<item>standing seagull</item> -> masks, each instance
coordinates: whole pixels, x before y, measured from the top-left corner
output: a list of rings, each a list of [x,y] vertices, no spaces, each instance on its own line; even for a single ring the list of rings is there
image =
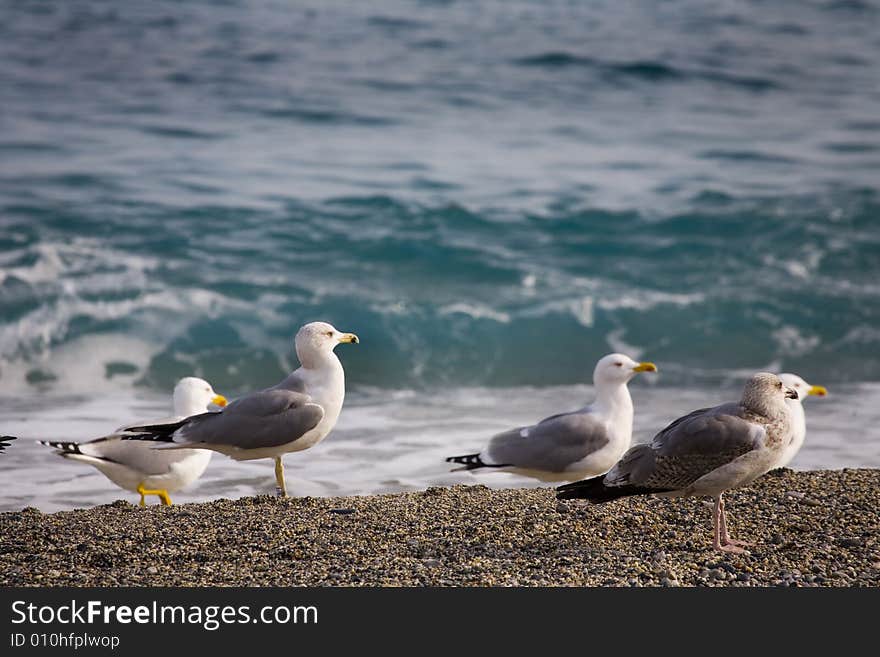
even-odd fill
[[[0,436],[0,453],[4,452],[6,448],[10,446],[11,441],[16,440],[16,437],[12,436]]]
[[[634,407],[626,384],[639,372],[657,372],[656,366],[649,362],[638,363],[625,355],[614,353],[601,358],[596,365],[592,376],[597,396],[593,403],[576,411],[551,416],[534,425],[514,429],[498,434],[491,439],[486,449],[478,453],[446,458],[447,462],[462,464],[465,471],[488,468],[524,475],[544,481],[570,481],[607,472],[631,445]]]
[[[806,433],[805,414],[802,401],[811,395],[823,397],[827,395],[827,390],[823,386],[811,385],[797,375],[789,373],[783,373],[778,376],[787,387],[794,390],[798,397],[787,401],[792,418],[793,434],[792,440],[781,456],[775,467],[784,467],[791,461],[801,448],[804,442]]]
[[[562,486],[557,489],[557,499],[585,498],[597,504],[625,496],[655,494],[666,497],[704,495],[714,497],[714,548],[726,552],[746,552],[727,533],[723,494],[727,490],[747,485],[774,467],[780,455],[791,440],[792,422],[786,399],[796,399],[798,393],[785,387],[778,376],[768,373],[757,373],[746,383],[741,401],[695,411],[676,420],[657,434],[651,443],[633,446],[606,475]]]
[[[175,444],[161,449],[201,448],[220,452],[236,460],[274,459],[278,496],[286,496],[282,457],[285,453],[299,451],[312,447],[329,434],[336,424],[344,399],[344,370],[333,350],[340,343],[359,343],[358,337],[351,333],[341,333],[327,322],[312,322],[302,327],[295,337],[295,347],[301,366],[276,386],[238,398],[220,411],[200,414],[170,425],[146,425],[129,428],[132,433],[125,440],[146,440]]]
[[[44,445],[56,448],[56,454],[70,460],[83,462],[92,465],[119,487],[140,494],[140,505],[145,506],[145,495],[157,495],[165,506],[171,506],[170,493],[182,489],[200,477],[209,463],[212,453],[207,450],[194,449],[166,452],[157,450],[147,443],[127,442],[121,439],[130,427],[121,427],[114,434],[83,443],[72,442],[40,441]],[[207,381],[194,377],[185,377],[178,382],[173,392],[173,404],[175,417],[152,422],[153,425],[175,423],[191,415],[206,411],[210,405],[223,406],[227,403],[225,397],[216,393]]]

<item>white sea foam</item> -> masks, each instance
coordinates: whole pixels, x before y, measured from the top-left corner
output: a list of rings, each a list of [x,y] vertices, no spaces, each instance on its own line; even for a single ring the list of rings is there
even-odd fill
[[[581,325],[588,328],[593,326],[594,320],[594,301],[592,296],[587,296],[559,299],[547,302],[518,311],[516,316],[527,318],[539,318],[551,313],[569,314]]]
[[[645,351],[643,348],[631,344],[624,341],[623,337],[626,333],[626,329],[620,328],[610,332],[606,336],[606,341],[613,351],[625,354],[636,360],[640,360]]]
[[[467,315],[475,319],[490,319],[500,323],[509,323],[511,319],[510,314],[505,312],[495,310],[486,305],[470,303],[454,303],[442,307],[438,310],[440,315],[449,315],[458,313]]]
[[[30,360],[16,359],[0,361],[0,379],[4,395],[34,395],[33,383],[29,382],[30,375],[38,371],[41,377],[49,377],[40,387],[46,387],[46,383],[50,383],[54,394],[73,393],[103,393],[132,385],[144,372],[152,357],[161,349],[162,345],[134,337],[115,334],[81,336],[52,350],[50,359],[48,353]],[[106,368],[113,363],[121,363],[129,367],[108,377]]]
[[[586,327],[591,327],[594,322],[594,301],[592,297],[588,296],[571,301],[569,307],[572,314],[579,323]]]
[[[798,255],[798,259],[783,259],[770,254],[766,255],[762,258],[762,262],[769,267],[774,267],[783,269],[787,274],[801,280],[807,280],[812,277],[818,268],[823,258],[823,252],[816,248],[805,247]]]
[[[782,355],[797,356],[806,354],[818,347],[821,341],[818,336],[804,334],[802,330],[796,327],[787,325],[775,330],[772,334],[773,338],[779,346],[780,351]]]
[[[611,296],[603,296],[597,300],[597,306],[604,310],[633,309],[643,311],[649,310],[660,305],[673,305],[682,307],[702,303],[706,296],[702,293],[672,293],[650,290],[634,290]]]
[[[94,238],[75,237],[68,242],[41,242],[23,249],[8,251],[3,254],[3,270],[0,270],[0,284],[7,277],[13,276],[32,285],[47,284],[59,284],[75,275],[89,274],[89,283],[109,280],[106,276],[96,275],[97,264],[104,268],[113,269],[112,278],[118,289],[119,283],[146,282],[146,273],[158,267],[158,260],[147,256],[118,252],[107,247]],[[8,266],[8,264],[23,257],[33,258],[32,264],[26,265]]]
[[[166,322],[175,323],[172,317],[192,315],[195,310],[205,314],[217,314],[224,309],[250,310],[250,305],[244,302],[230,299],[215,292],[195,289],[165,290],[156,292],[146,292],[133,299],[113,300],[88,300],[72,295],[62,297],[53,303],[41,306],[14,322],[0,326],[0,356],[8,359],[18,356],[30,356],[47,353],[51,347],[64,341],[71,321],[75,318],[86,317],[102,321],[115,320],[130,317],[141,311],[162,311],[162,317],[155,316],[150,320],[145,321],[160,322],[167,327]]]

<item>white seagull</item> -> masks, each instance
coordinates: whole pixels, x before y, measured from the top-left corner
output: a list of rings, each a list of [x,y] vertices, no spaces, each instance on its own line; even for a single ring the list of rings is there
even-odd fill
[[[69,460],[78,461],[92,465],[119,487],[140,494],[140,505],[145,506],[145,495],[157,495],[165,506],[171,504],[169,493],[182,489],[200,477],[209,463],[212,453],[206,450],[192,449],[172,452],[156,450],[149,444],[121,440],[130,427],[122,427],[112,434],[84,443],[52,441],[39,441],[43,444],[55,448],[57,454]],[[173,398],[174,417],[153,421],[152,425],[173,424],[188,416],[205,411],[212,405],[223,407],[226,403],[225,397],[216,393],[207,381],[194,377],[187,377],[180,380],[174,389]]]
[[[786,400],[791,413],[793,426],[793,437],[791,443],[785,450],[777,463],[775,467],[782,467],[787,466],[799,451],[804,443],[806,433],[805,414],[802,401],[811,395],[823,397],[827,395],[827,391],[825,387],[808,383],[796,374],[785,373],[778,375],[784,384],[797,392],[798,398]]]
[[[723,494],[727,490],[745,486],[774,467],[780,455],[791,440],[792,422],[786,399],[795,399],[798,393],[785,387],[779,377],[770,373],[757,373],[745,385],[741,401],[697,410],[676,420],[657,434],[650,443],[633,446],[606,475],[562,486],[557,489],[557,499],[586,499],[598,504],[627,496],[650,494],[667,497],[704,495],[714,497],[714,549],[727,552],[746,552],[727,533]]]
[[[590,404],[575,411],[551,416],[534,425],[517,428],[495,435],[484,450],[478,453],[449,457],[445,461],[464,465],[457,470],[493,469],[527,476],[543,481],[570,481],[607,472],[631,445],[633,424],[633,406],[627,383],[639,372],[657,372],[657,367],[651,362],[638,363],[626,355],[613,353],[599,359],[592,375],[597,398]]]
[[[339,343],[359,343],[358,337],[351,333],[342,333],[326,322],[312,322],[302,327],[295,337],[295,347],[301,366],[275,386],[237,399],[220,411],[199,414],[170,425],[143,425],[132,427],[124,439],[155,441],[171,444],[155,448],[160,451],[195,447],[220,452],[236,460],[274,459],[277,491],[280,496],[286,496],[282,455],[308,449],[326,437],[335,426],[342,407],[345,392],[343,367],[333,350]]]

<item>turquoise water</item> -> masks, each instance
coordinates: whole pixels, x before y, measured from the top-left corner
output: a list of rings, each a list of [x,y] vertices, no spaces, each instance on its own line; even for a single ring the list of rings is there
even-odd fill
[[[665,416],[689,410],[681,400],[713,404],[758,368],[797,372],[812,382],[873,396],[880,371],[880,6],[875,2],[590,2],[262,2],[19,2],[0,5],[0,418],[5,433],[70,431],[64,419],[84,404],[92,413],[73,438],[88,438],[130,419],[125,412],[159,411],[178,377],[199,374],[230,396],[274,383],[293,365],[292,336],[302,322],[321,318],[360,335],[361,346],[341,349],[353,407],[381,422],[384,401],[400,394],[417,406],[442,400],[450,418],[460,415],[462,386],[478,399],[517,399],[535,415],[562,409],[528,402],[539,391],[588,383],[595,359],[614,349],[658,362],[645,434]],[[878,451],[851,449],[879,437],[858,413],[860,399],[833,397],[812,405],[808,414],[835,414],[809,466],[880,465]],[[510,410],[487,408],[485,426],[453,427],[442,441],[473,446],[511,417]],[[387,439],[416,459],[400,471],[427,466],[430,450],[415,436],[381,437],[364,430],[364,445]],[[378,490],[376,480],[364,478],[344,491]]]

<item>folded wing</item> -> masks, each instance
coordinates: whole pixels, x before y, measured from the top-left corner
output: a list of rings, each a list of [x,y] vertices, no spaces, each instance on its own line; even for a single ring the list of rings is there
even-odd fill
[[[649,444],[632,447],[606,476],[604,482],[606,486],[627,486],[663,490],[675,490],[684,488],[708,473],[763,445],[766,435],[764,427],[748,419],[744,410],[737,404],[726,404],[716,407],[698,410],[680,418],[659,432]]]
[[[311,401],[310,395],[291,390],[274,388],[250,394],[231,403],[221,411],[200,414],[169,425],[130,426],[128,431],[144,434],[136,439],[170,441],[180,445],[248,449],[270,448],[293,442],[315,428],[324,416],[323,407]]]
[[[501,433],[492,438],[486,450],[487,456],[493,463],[549,472],[560,472],[605,446],[610,439],[603,424],[586,412],[575,412],[549,417],[538,424]]]

